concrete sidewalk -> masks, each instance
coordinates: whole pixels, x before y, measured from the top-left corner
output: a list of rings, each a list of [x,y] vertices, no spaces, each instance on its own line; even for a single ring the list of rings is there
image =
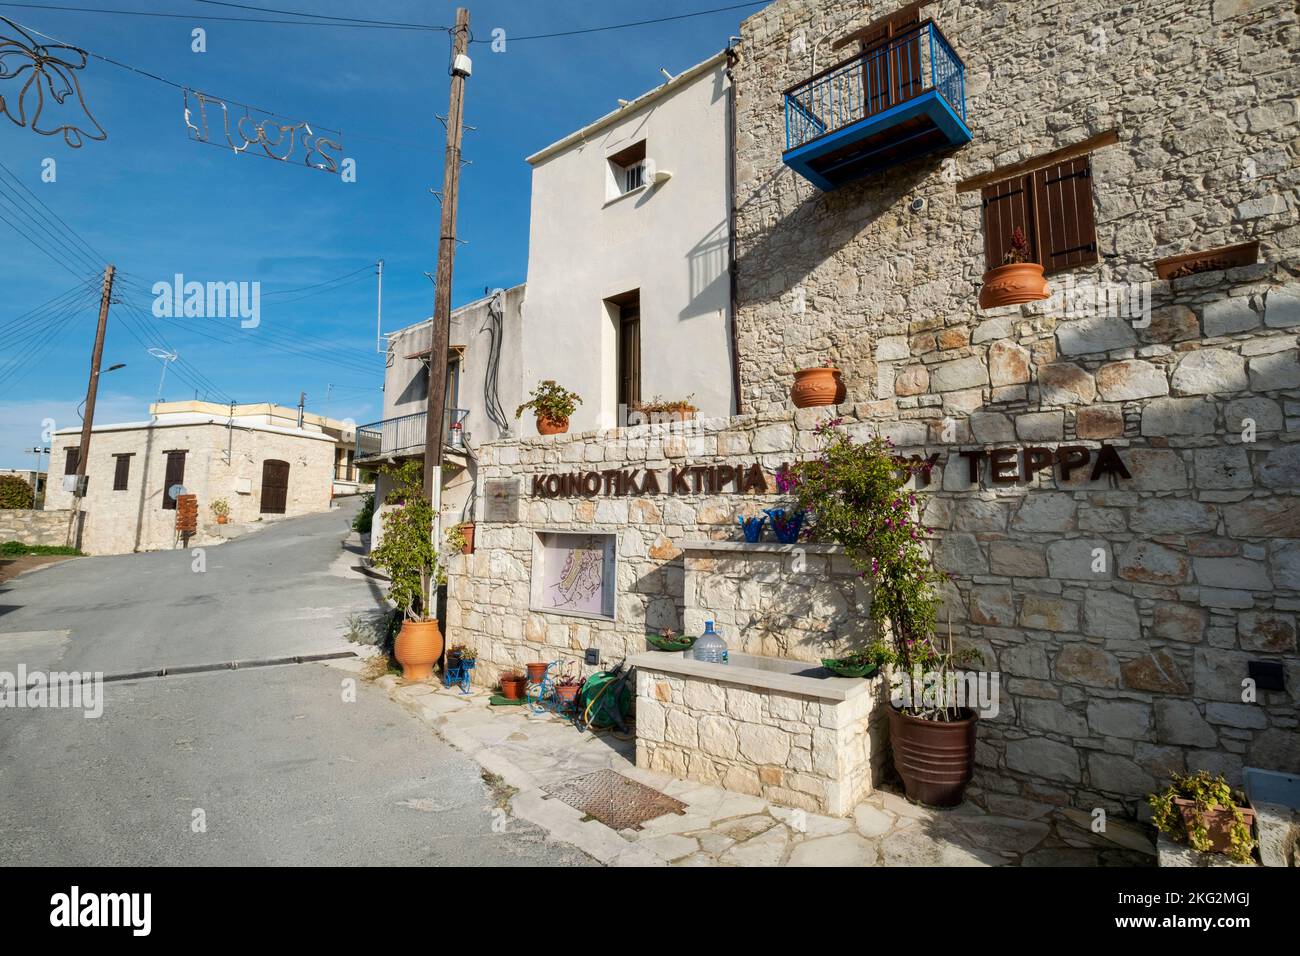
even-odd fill
[[[1019,801],[1003,815],[992,814],[969,802],[951,811],[937,811],[910,804],[898,793],[881,790],[857,807],[852,818],[832,818],[774,805],[762,799],[634,767],[634,741],[580,731],[552,715],[533,715],[526,707],[489,707],[490,695],[478,687],[468,696],[433,683],[404,684],[391,674],[377,681],[396,701],[427,723],[444,739],[516,791],[509,799],[508,811],[608,865],[676,866],[1001,866],[1153,866],[1154,845],[1144,830],[1123,822],[1110,822],[1104,835],[1092,833],[1086,813]],[[544,788],[602,768],[610,768],[687,804],[685,815],[668,814],[647,822],[641,830],[616,831],[547,794]]]

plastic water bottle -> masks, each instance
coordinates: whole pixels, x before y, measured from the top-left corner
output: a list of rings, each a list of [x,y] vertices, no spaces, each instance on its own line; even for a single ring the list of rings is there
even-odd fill
[[[696,641],[693,646],[693,655],[695,660],[713,663],[724,664],[728,663],[728,649],[719,632],[715,630],[714,621],[707,621],[704,633]]]

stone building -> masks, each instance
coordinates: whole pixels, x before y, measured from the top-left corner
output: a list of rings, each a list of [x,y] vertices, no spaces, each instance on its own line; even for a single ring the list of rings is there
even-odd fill
[[[781,463],[816,451],[815,423],[833,413],[858,435],[879,433],[936,464],[921,496],[938,566],[952,575],[938,619],[1002,678],[999,714],[980,722],[974,795],[1133,811],[1171,770],[1208,768],[1239,784],[1245,765],[1300,772],[1300,661],[1295,637],[1300,600],[1300,100],[1300,18],[1284,0],[1158,0],[1119,7],[1081,0],[1042,4],[949,0],[912,4],[779,0],[743,21],[732,74],[736,99],[734,308],[742,415],[693,422],[488,443],[480,451],[478,552],[453,561],[448,626],[480,650],[480,675],[598,647],[606,661],[644,650],[646,629],[697,627],[704,615],[729,618],[740,651],[810,661],[859,639],[835,623],[860,615],[860,596],[826,589],[840,555],[760,573],[726,556],[698,556],[689,581],[686,562],[704,542],[740,539],[736,517],[781,503],[769,478]],[[661,769],[821,806],[802,766],[815,757],[795,723],[773,744],[770,703],[754,724],[787,762],[742,767],[702,746],[690,720],[655,727]],[[1001,262],[1013,226],[1021,226],[1056,295],[1049,300],[985,311],[978,304],[983,274]],[[608,593],[566,610],[538,590],[553,548],[568,534],[606,551]],[[848,396],[837,409],[793,411],[788,397],[794,371],[829,362],[843,370]],[[751,720],[722,699],[716,713],[743,725]]]
[[[199,499],[198,530],[183,543],[195,545],[217,542],[255,522],[328,510],[334,497],[338,448],[352,449],[351,427],[335,420],[268,404],[234,406],[197,402],[177,402],[152,405],[150,421],[96,425],[92,431],[79,546],[90,555],[166,549],[182,545],[176,530],[176,508],[167,490],[178,483]],[[80,442],[80,428],[55,431],[50,455],[56,472],[46,491],[45,510],[66,512],[73,504],[72,491]],[[220,526],[209,506],[219,498],[229,503],[229,525]]]

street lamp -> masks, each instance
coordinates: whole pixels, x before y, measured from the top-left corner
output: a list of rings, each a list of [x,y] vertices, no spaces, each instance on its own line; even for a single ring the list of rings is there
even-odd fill
[[[96,378],[102,374],[120,369],[126,367],[124,363],[117,363],[107,368],[95,373]],[[77,407],[77,413],[80,420],[84,421],[82,410],[85,404],[85,397],[79,403]]]

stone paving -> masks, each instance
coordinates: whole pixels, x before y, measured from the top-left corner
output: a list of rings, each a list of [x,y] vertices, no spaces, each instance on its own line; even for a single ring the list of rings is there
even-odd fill
[[[1002,866],[1153,866],[1155,847],[1146,828],[1111,820],[1104,835],[1090,832],[1090,818],[1082,812],[1003,797],[994,814],[970,801],[948,812],[912,805],[898,793],[882,789],[858,806],[851,817],[833,818],[778,806],[758,798],[634,767],[634,742],[605,733],[581,733],[553,715],[534,715],[525,707],[489,707],[489,694],[477,688],[469,696],[434,684],[404,684],[392,675],[378,679],[393,698],[512,789],[508,811],[609,865],[741,866]],[[612,768],[687,804],[685,815],[670,814],[648,821],[641,830],[615,831],[548,795],[542,788],[603,768]]]

